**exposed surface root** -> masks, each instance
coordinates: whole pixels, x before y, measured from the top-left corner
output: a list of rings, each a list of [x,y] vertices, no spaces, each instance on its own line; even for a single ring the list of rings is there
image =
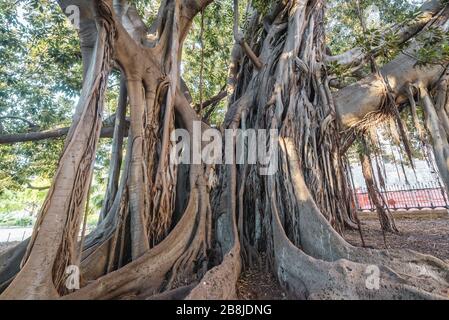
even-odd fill
[[[352,298],[367,299],[373,298],[386,299],[411,298],[447,298],[447,290],[449,286],[449,266],[437,258],[408,250],[377,250],[353,247],[344,241],[332,228],[319,212],[311,200],[295,158],[296,153],[293,144],[286,139],[283,150],[289,157],[291,180],[299,203],[308,204],[308,210],[301,210],[302,219],[301,233],[315,233],[315,241],[311,241],[310,236],[301,242],[301,250],[294,246],[286,236],[278,216],[276,204],[277,200],[273,197],[272,208],[274,215],[274,229],[275,253],[279,279],[287,286],[297,284],[294,291],[301,292],[304,297]],[[377,267],[380,272],[381,285],[379,290],[368,290],[365,283],[366,275],[370,266]],[[325,282],[309,283],[314,277],[313,272],[322,273],[321,276],[327,274],[331,277]],[[294,277],[301,277],[295,283]],[[294,260],[301,261],[295,264]]]

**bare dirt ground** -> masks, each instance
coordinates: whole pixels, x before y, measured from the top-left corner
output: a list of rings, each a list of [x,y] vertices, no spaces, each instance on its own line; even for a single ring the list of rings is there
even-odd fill
[[[434,212],[414,212],[409,213],[402,213],[394,214],[396,224],[399,230],[399,234],[385,233],[388,248],[399,248],[415,250],[421,253],[433,255],[445,261],[449,262],[449,214],[445,212],[436,213]],[[370,247],[384,249],[385,246],[381,229],[376,214],[363,214],[359,217],[361,221],[363,234],[365,240],[365,244]],[[357,246],[362,246],[359,231],[347,231],[344,238],[350,243]]]
[[[239,280],[237,283],[237,291],[238,299],[243,300],[283,300],[288,298],[272,273],[267,268],[265,261],[263,261],[261,265],[255,267],[244,271],[241,275]]]

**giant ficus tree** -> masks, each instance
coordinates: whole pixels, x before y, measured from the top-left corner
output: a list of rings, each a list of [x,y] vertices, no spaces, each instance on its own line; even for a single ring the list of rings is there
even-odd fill
[[[133,5],[125,0],[59,0],[63,12],[72,4],[80,9],[80,41],[83,64],[83,87],[51,187],[39,214],[32,237],[0,257],[0,288],[4,299],[40,299],[61,297],[69,299],[146,298],[235,298],[235,284],[243,267],[256,263],[262,255],[267,257],[280,284],[293,296],[300,298],[445,298],[449,284],[449,266],[437,258],[405,250],[377,250],[350,246],[340,235],[344,228],[357,228],[342,154],[351,136],[364,134],[370,126],[393,118],[402,134],[399,112],[409,106],[415,116],[417,103],[424,106],[426,123],[442,180],[449,187],[449,143],[447,75],[445,62],[421,64],[417,63],[436,34],[448,28],[449,9],[440,1],[430,1],[422,6],[420,15],[408,23],[394,26],[397,41],[406,45],[400,54],[379,69],[374,61],[384,45],[368,50],[358,47],[333,57],[326,49],[324,18],[327,3],[323,0],[252,1],[248,4],[244,28],[240,29],[239,2],[234,0],[234,39],[228,83],[228,110],[221,129],[278,129],[277,173],[260,176],[261,165],[238,164],[208,165],[203,164],[177,165],[168,159],[174,143],[169,139],[173,128],[183,128],[193,136],[195,122],[202,118],[192,106],[188,86],[181,77],[182,48],[195,16],[202,13],[213,0],[162,0],[156,19],[148,26]],[[109,181],[97,228],[79,241],[98,142],[102,133],[102,114],[107,80],[113,69],[121,73],[120,95],[114,125]],[[331,88],[329,65],[356,67],[371,63],[372,73],[352,84],[337,90]],[[74,292],[65,286],[66,269],[71,265],[81,266],[82,287]],[[366,286],[366,271],[371,264],[379,267],[380,287],[374,291]],[[432,56],[444,56],[445,47],[439,46]],[[428,41],[416,41],[419,36]]]

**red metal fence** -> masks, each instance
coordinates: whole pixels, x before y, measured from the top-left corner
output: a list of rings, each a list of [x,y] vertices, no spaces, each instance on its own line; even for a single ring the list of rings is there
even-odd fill
[[[407,210],[412,209],[422,209],[449,208],[448,197],[445,190],[436,182],[432,183],[418,183],[413,185],[405,186],[391,185],[381,190],[381,194],[387,203],[389,208],[393,210],[403,209]],[[356,196],[356,204],[359,210],[368,211],[374,211],[375,209],[365,188],[356,188],[355,192]]]

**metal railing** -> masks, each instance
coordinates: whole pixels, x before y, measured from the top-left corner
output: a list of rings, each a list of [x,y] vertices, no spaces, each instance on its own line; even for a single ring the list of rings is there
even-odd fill
[[[388,185],[384,190],[382,187],[380,191],[389,209],[394,210],[426,209],[449,208],[448,196],[444,188],[436,182],[432,182],[428,183],[418,183],[406,186],[394,185]],[[365,187],[360,188],[356,188],[355,193],[356,205],[359,210],[364,211],[374,211],[375,207],[371,201],[371,200]]]

